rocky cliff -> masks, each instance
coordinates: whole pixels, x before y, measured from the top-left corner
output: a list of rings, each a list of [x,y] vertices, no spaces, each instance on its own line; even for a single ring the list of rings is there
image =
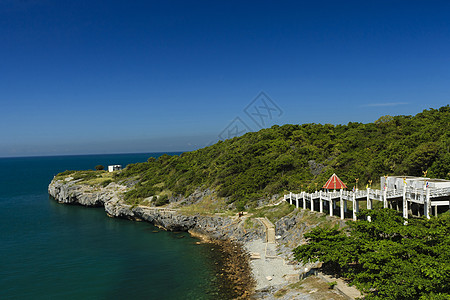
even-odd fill
[[[243,242],[259,238],[264,238],[265,235],[263,226],[256,226],[250,229],[244,227],[244,223],[240,218],[217,215],[206,216],[197,214],[193,215],[182,214],[174,209],[169,209],[141,206],[132,206],[125,203],[122,198],[122,194],[129,188],[115,183],[111,183],[105,187],[80,184],[78,181],[68,178],[65,180],[53,180],[48,187],[48,191],[51,196],[60,203],[73,204],[77,204],[87,206],[103,206],[107,214],[112,217],[124,218],[132,220],[145,221],[169,231],[190,231],[198,234],[207,236],[208,238],[224,240],[228,239]]]
[[[142,206],[133,206],[126,204],[123,200],[123,194],[129,188],[115,183],[111,183],[104,187],[100,185],[86,185],[69,177],[63,180],[53,179],[48,188],[49,194],[60,203],[75,204],[90,206],[103,206],[108,216],[140,221],[146,221],[169,231],[188,231],[195,236],[211,241],[221,249],[222,256],[221,267],[221,284],[234,299],[248,299],[254,290],[255,283],[249,265],[249,255],[245,252],[243,247],[239,247],[235,242],[244,242],[255,239],[263,238],[265,234],[261,225],[248,230],[244,227],[244,222],[241,218],[216,215],[207,216],[201,215],[185,215],[174,209],[161,208]],[[193,201],[192,197],[188,199],[179,199],[184,203]],[[200,198],[195,200],[200,200],[202,193],[196,193]],[[209,195],[208,190],[203,195]]]

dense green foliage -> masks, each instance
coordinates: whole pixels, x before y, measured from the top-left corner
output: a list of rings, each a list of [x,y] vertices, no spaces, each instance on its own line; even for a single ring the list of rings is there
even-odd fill
[[[218,143],[206,148],[176,156],[163,155],[157,159],[151,158],[146,163],[132,164],[117,175],[116,180],[139,180],[135,189],[127,193],[126,198],[133,201],[154,195],[165,189],[173,195],[190,195],[196,188],[209,187],[217,188],[219,196],[226,197],[229,202],[236,202],[238,209],[253,203],[253,200],[287,190],[296,191],[315,188],[315,182],[322,186],[332,173],[336,173],[351,189],[357,177],[363,186],[370,178],[376,183],[383,174],[421,176],[423,170],[428,170],[428,176],[449,179],[450,165],[450,107],[446,106],[439,109],[426,110],[414,116],[385,116],[373,123],[365,124],[352,122],[347,125],[313,124],[275,126]]]
[[[408,225],[404,226],[404,220],[398,212],[388,209],[381,210],[363,211],[359,216],[364,217],[370,213],[373,222],[364,221],[348,222],[348,228],[344,229],[317,227],[305,235],[309,243],[298,247],[294,251],[295,257],[299,260],[304,262],[322,260],[324,271],[348,278],[359,288],[369,294],[365,299],[450,299],[450,214],[447,213],[431,219],[408,219]]]
[[[104,170],[104,166],[102,165],[96,165],[95,168],[95,170],[100,171],[100,170]]]

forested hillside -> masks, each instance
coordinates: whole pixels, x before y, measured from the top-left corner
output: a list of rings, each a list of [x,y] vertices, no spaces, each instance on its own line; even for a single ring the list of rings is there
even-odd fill
[[[150,158],[147,163],[132,164],[117,175],[116,180],[129,179],[140,180],[135,189],[127,193],[126,200],[135,203],[146,197],[160,194],[163,190],[165,195],[189,195],[198,187],[214,187],[219,195],[241,208],[259,198],[288,190],[314,189],[317,183],[320,188],[332,173],[336,173],[351,189],[355,184],[355,178],[359,178],[359,184],[363,187],[370,178],[376,183],[383,174],[421,176],[423,170],[427,170],[430,177],[450,179],[450,109],[448,105],[439,109],[426,110],[414,116],[384,116],[373,123],[364,124],[351,122],[346,125],[316,124],[291,125],[275,126],[228,140],[219,142],[211,146],[177,156],[164,155],[156,159]]]

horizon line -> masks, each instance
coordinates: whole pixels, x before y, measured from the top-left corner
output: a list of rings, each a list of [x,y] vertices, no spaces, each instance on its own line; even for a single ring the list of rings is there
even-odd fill
[[[171,153],[182,153],[191,152],[189,151],[156,151],[154,152],[133,152],[111,153],[95,153],[73,154],[57,154],[51,155],[53,154],[35,155],[31,155],[9,156],[0,156],[0,159],[17,158],[24,158],[55,157],[62,157],[75,156],[108,155],[116,155],[137,154],[167,154],[171,155]],[[172,155],[176,155],[178,154],[174,154]],[[193,151],[195,150],[190,150]]]

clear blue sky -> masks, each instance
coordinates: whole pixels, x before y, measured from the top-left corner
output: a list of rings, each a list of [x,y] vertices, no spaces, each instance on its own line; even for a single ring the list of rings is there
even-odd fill
[[[0,156],[52,155],[57,154],[183,151],[202,147],[235,129],[236,122],[251,130],[278,124],[372,122],[382,115],[415,114],[427,108],[437,108],[450,103],[450,1],[178,1],[100,1],[0,0]],[[263,126],[254,122],[244,110],[263,91],[279,109]]]

